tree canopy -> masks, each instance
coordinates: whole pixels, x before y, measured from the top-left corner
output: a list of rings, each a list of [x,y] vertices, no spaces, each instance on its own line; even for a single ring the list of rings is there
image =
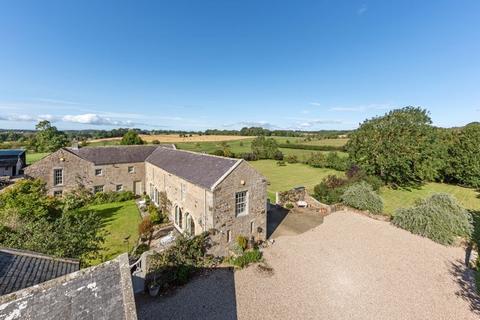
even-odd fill
[[[124,134],[120,143],[122,145],[140,145],[144,144],[144,142],[136,131],[132,130],[130,130]]]
[[[477,188],[480,188],[480,123],[476,122],[477,123],[472,123],[464,127],[459,133],[455,135],[453,143],[451,145],[450,151],[451,161],[450,172],[453,179],[454,180],[462,184]]]
[[[68,138],[64,132],[60,131],[47,120],[44,120],[39,122],[36,126],[37,131],[33,138],[31,143],[33,148],[36,152],[53,152],[64,146],[68,145]]]
[[[378,176],[387,183],[402,186],[418,185],[423,182],[437,178],[443,162],[438,156],[438,151],[436,143],[438,139],[427,110],[415,107],[406,107],[391,111],[383,116],[366,120],[361,125],[351,136],[347,146],[347,150],[351,159],[369,173]]]
[[[251,146],[252,154],[256,155],[257,159],[275,159],[279,160],[283,159],[283,154],[279,151],[277,143],[275,139],[271,138],[265,138],[265,136],[259,136],[252,141]]]

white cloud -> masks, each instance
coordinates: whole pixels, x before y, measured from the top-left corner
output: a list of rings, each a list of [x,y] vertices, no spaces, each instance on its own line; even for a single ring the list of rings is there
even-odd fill
[[[364,4],[360,6],[357,10],[357,15],[361,16],[365,14],[366,13],[368,9],[367,5]]]
[[[317,102],[310,102],[310,105],[317,106],[321,106],[321,104]]]
[[[67,122],[84,124],[97,125],[104,125],[119,126],[117,125],[126,126],[132,126],[136,124],[129,120],[125,121],[121,120],[116,120],[96,114],[92,113],[86,113],[88,114],[72,115],[66,115],[61,118],[62,122]]]

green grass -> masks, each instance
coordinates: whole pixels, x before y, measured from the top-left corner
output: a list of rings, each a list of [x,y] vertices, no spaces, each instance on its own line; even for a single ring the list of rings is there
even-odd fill
[[[26,156],[26,161],[28,165],[32,164],[42,159],[51,153],[46,152],[44,153],[31,153],[27,151]]]
[[[275,192],[289,190],[294,187],[299,186],[304,186],[311,192],[313,192],[313,188],[316,184],[320,183],[322,179],[328,175],[334,174],[342,176],[344,173],[335,170],[323,168],[316,168],[300,163],[292,164],[288,164],[285,166],[278,166],[274,160],[260,160],[258,161],[248,162],[266,177],[269,182],[268,189],[268,195],[271,201],[275,201]]]
[[[106,233],[105,241],[103,245],[103,249],[101,253],[101,258],[94,261],[90,261],[90,264],[94,265],[114,258],[120,254],[131,250],[138,240],[138,225],[141,220],[140,214],[134,200],[123,202],[117,202],[105,204],[88,206],[85,210],[93,210],[99,212],[102,218],[103,225],[103,229]],[[126,237],[129,237],[128,244],[124,241]]]
[[[479,193],[472,189],[462,187],[458,186],[440,183],[428,183],[418,189],[412,189],[408,190],[404,189],[399,189],[395,190],[387,187],[383,187],[380,192],[380,194],[384,200],[384,209],[385,213],[392,215],[396,209],[412,206],[417,199],[425,198],[434,193],[448,193],[454,196],[459,201],[461,205],[468,209],[480,210],[480,202]]]

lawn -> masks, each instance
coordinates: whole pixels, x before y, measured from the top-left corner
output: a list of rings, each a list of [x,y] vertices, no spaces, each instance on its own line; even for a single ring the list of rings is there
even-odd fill
[[[424,198],[434,193],[448,193],[453,195],[465,208],[470,209],[480,210],[480,202],[479,193],[472,189],[462,187],[453,185],[438,183],[428,183],[420,188],[411,190],[401,189],[396,190],[386,187],[382,188],[380,194],[384,200],[384,211],[390,215],[394,213],[395,209],[410,206],[418,199]]]
[[[85,210],[93,210],[99,212],[102,218],[103,225],[103,229],[106,233],[105,242],[103,245],[104,249],[101,253],[101,259],[89,262],[94,265],[114,258],[120,254],[131,250],[138,240],[138,225],[141,221],[140,214],[134,200],[123,202],[117,202],[105,204],[88,206]],[[124,240],[129,236],[128,243]]]
[[[26,154],[26,161],[28,165],[32,164],[42,159],[51,153],[46,152],[44,153],[31,153],[27,151]]]
[[[292,164],[288,164],[285,166],[278,166],[274,160],[259,160],[259,161],[248,162],[266,177],[269,182],[268,189],[268,195],[271,201],[275,201],[275,192],[280,191],[285,191],[297,186],[304,186],[311,192],[313,192],[313,188],[316,184],[320,183],[322,179],[328,175],[334,174],[339,175],[343,175],[343,173],[332,169],[320,168],[316,168],[300,163]]]

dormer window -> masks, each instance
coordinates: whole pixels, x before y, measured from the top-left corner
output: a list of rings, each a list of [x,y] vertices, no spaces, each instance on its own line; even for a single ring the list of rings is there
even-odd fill
[[[102,176],[103,174],[103,170],[100,168],[96,168],[95,171],[95,176]]]

